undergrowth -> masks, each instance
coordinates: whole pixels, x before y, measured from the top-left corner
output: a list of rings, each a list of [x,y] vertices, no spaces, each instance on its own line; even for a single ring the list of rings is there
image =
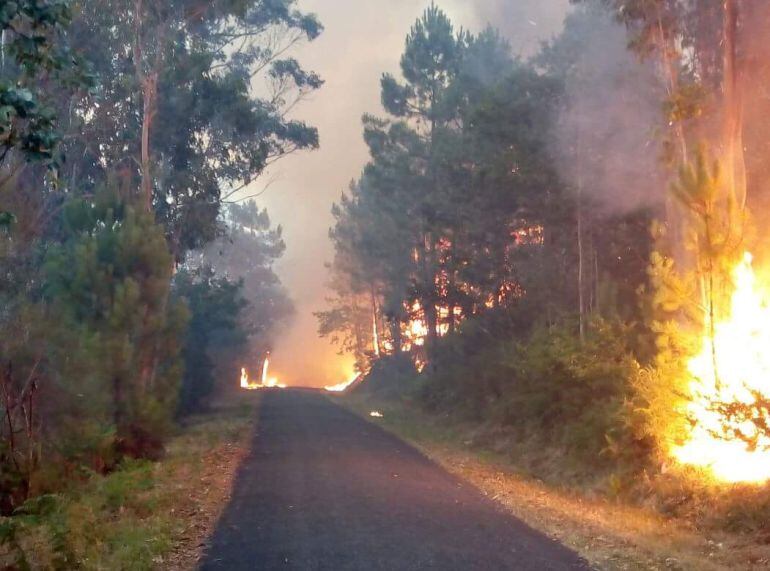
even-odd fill
[[[651,508],[664,515],[682,518],[701,528],[770,534],[770,490],[769,486],[719,485],[698,470],[683,469],[661,462],[654,441],[649,435],[649,416],[641,379],[650,371],[641,366],[625,342],[635,334],[617,323],[595,322],[581,342],[571,326],[536,329],[522,336],[488,334],[477,325],[441,340],[431,364],[420,373],[407,365],[404,358],[388,357],[380,361],[352,397],[356,403],[388,408],[387,402],[395,403],[386,413],[390,425],[397,424],[399,433],[409,438],[459,445],[504,460],[516,473],[595,497],[612,498]],[[408,413],[425,417],[429,422],[413,422]]]
[[[105,476],[95,473],[83,474],[82,481],[57,494],[49,494],[30,499],[10,517],[0,518],[0,569],[152,569],[173,546],[176,539],[188,523],[179,514],[179,509],[190,502],[190,493],[198,483],[205,455],[222,444],[237,441],[253,416],[253,405],[243,404],[220,409],[216,412],[192,418],[169,444],[165,458],[157,462],[132,460],[123,462],[117,470]]]

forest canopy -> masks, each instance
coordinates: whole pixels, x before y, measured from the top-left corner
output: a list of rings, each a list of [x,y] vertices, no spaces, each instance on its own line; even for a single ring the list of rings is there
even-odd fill
[[[318,148],[318,130],[291,117],[291,110],[324,81],[293,58],[292,48],[316,39],[324,29],[316,17],[299,10],[294,0],[230,2],[71,0],[6,1],[0,8],[2,59],[0,74],[0,391],[0,515],[11,515],[29,498],[56,491],[83,471],[110,472],[128,458],[159,458],[176,421],[236,385],[241,359],[261,359],[292,312],[291,303],[272,267],[285,250],[280,231],[254,203],[238,201],[239,191],[263,174],[268,166],[291,153]]]
[[[381,110],[363,118],[363,135],[370,161],[333,208],[332,298],[328,309],[318,313],[320,331],[355,356],[366,390],[418,401],[424,407],[509,432],[539,467],[562,457],[586,479],[644,494],[643,473],[665,482],[673,473],[718,482],[765,482],[770,476],[770,424],[764,339],[770,339],[764,317],[768,301],[767,242],[758,230],[765,219],[767,152],[760,130],[767,104],[762,84],[767,78],[766,32],[770,14],[766,3],[747,0],[720,2],[589,0],[574,2],[561,31],[529,58],[515,57],[505,38],[492,27],[477,32],[456,28],[442,9],[432,3],[407,33],[398,74],[381,76]]]

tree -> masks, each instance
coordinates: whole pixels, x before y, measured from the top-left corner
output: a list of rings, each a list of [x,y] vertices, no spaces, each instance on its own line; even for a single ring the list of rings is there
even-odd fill
[[[218,235],[216,223],[223,200],[258,177],[270,163],[294,151],[318,146],[317,130],[287,116],[300,99],[323,84],[315,73],[306,71],[286,53],[301,41],[315,39],[323,29],[315,17],[297,12],[294,0],[271,2],[170,2],[115,0],[82,0],[72,27],[73,44],[91,60],[102,81],[96,94],[62,103],[73,108],[69,131],[79,135],[72,138],[67,154],[75,158],[68,162],[66,186],[86,193],[100,184],[111,170],[119,172],[141,191],[146,208],[154,210],[159,221],[165,226],[174,257],[181,262],[186,251],[201,247]]]
[[[274,265],[283,256],[286,247],[281,226],[273,227],[267,211],[259,209],[254,201],[250,200],[244,203],[228,205],[223,216],[224,236],[208,246],[200,253],[200,257],[191,256],[195,264],[210,265],[216,274],[233,282],[242,282],[242,294],[249,304],[243,311],[242,322],[251,339],[253,353],[256,360],[272,348],[275,336],[284,324],[293,314],[293,305],[274,270]]]
[[[410,162],[411,191],[406,209],[413,209],[417,219],[419,238],[415,245],[417,270],[414,279],[414,288],[425,319],[428,351],[438,336],[438,316],[436,307],[439,295],[436,282],[439,263],[440,220],[438,216],[441,204],[446,198],[438,165],[438,149],[444,136],[449,136],[452,121],[458,118],[458,110],[449,96],[451,86],[459,74],[463,52],[470,38],[464,31],[456,34],[446,14],[432,4],[414,25],[407,37],[404,53],[401,58],[400,66],[405,83],[401,84],[393,77],[386,74],[381,81],[383,106],[394,118],[408,121],[411,125],[396,126],[390,134],[412,138],[411,145],[416,152]],[[366,128],[380,129],[385,126],[370,121]]]
[[[224,278],[217,278],[212,270],[204,268],[194,273],[184,270],[175,277],[174,294],[187,305],[190,315],[183,351],[185,370],[181,387],[178,409],[179,414],[187,414],[200,409],[205,398],[211,395],[215,387],[216,378],[214,374],[215,366],[211,354],[222,345],[236,351],[243,348],[248,339],[248,333],[243,328],[241,314],[248,304],[242,297],[242,283],[233,283]]]
[[[705,1],[659,0],[644,2],[637,0],[605,0],[612,12],[633,32],[632,47],[645,56],[655,54],[667,80],[668,99],[666,103],[668,123],[674,127],[679,151],[674,153],[672,163],[678,165],[691,159],[688,150],[702,139],[708,139],[711,147],[724,165],[725,182],[739,204],[746,205],[750,198],[764,204],[767,200],[767,190],[761,180],[751,181],[752,157],[747,156],[747,150],[759,145],[745,110],[762,104],[757,84],[764,48],[760,39],[766,30],[770,9],[765,3],[752,0],[729,0],[719,3]]]
[[[526,272],[527,258],[543,261],[542,252],[563,253],[569,210],[546,148],[555,106],[560,92],[559,83],[510,57],[508,44],[491,28],[476,36],[463,32],[455,34],[446,16],[433,5],[410,31],[401,64],[405,84],[386,74],[382,81],[383,104],[391,116],[385,120],[368,115],[364,117],[364,137],[372,156],[361,177],[334,208],[332,283],[336,295],[329,311],[319,313],[322,334],[338,338],[343,348],[355,353],[363,369],[381,354],[412,350],[415,359],[426,362],[438,337],[454,332],[459,321],[486,310],[505,307],[521,298],[524,280],[531,283],[538,271]],[[558,298],[552,283],[546,291]]]
[[[13,148],[29,159],[53,159],[55,149],[61,137],[56,125],[56,116],[51,104],[52,85],[66,90],[85,85],[89,77],[82,61],[70,51],[64,30],[72,18],[68,0],[22,0],[4,3],[0,10],[0,32],[2,36],[2,62],[0,70],[0,166]]]
[[[46,258],[46,298],[64,323],[82,334],[80,349],[91,358],[94,367],[86,373],[99,388],[87,393],[100,400],[109,395],[106,418],[115,431],[115,449],[119,455],[154,456],[160,453],[176,404],[181,371],[179,338],[187,320],[187,311],[178,303],[166,304],[171,275],[170,255],[161,229],[142,208],[119,200],[114,193],[105,191],[96,201],[74,200],[63,211],[66,240],[60,245],[52,247]],[[59,383],[63,391],[69,391],[78,386],[79,380],[64,376]]]

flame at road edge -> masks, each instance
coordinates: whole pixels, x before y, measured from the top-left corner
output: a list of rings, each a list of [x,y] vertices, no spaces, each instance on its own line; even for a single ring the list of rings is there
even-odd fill
[[[353,373],[351,377],[347,380],[342,382],[335,385],[327,386],[323,389],[329,392],[336,392],[338,393],[343,392],[353,384],[360,378],[361,374],[359,373]]]

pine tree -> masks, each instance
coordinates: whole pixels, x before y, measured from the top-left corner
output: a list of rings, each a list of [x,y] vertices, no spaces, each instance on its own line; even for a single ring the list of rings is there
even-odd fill
[[[80,349],[90,356],[94,368],[86,374],[95,388],[86,395],[98,402],[108,396],[107,403],[96,407],[115,432],[115,449],[120,454],[143,456],[159,455],[175,409],[181,372],[180,337],[187,319],[187,310],[179,304],[167,304],[171,273],[171,259],[161,227],[154,223],[151,214],[116,198],[114,193],[103,191],[95,204],[76,199],[67,205],[64,215],[67,238],[62,245],[52,248],[47,257],[46,296],[61,319],[81,335]],[[61,389],[73,395],[80,380],[66,376],[60,380]]]

